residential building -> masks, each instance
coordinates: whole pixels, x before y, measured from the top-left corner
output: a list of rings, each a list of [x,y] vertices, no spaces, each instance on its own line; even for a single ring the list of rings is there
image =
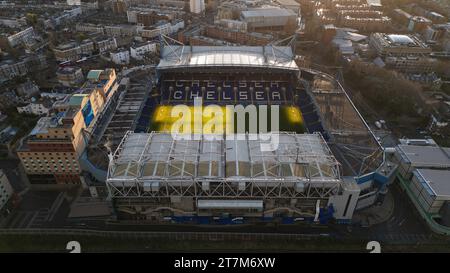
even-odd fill
[[[205,8],[205,4],[204,0],[190,0],[190,12],[193,13],[199,14],[204,12]]]
[[[99,33],[104,34],[104,31],[103,26],[94,24],[84,23],[77,23],[75,29],[79,32],[88,32]]]
[[[92,55],[95,49],[94,42],[90,40],[86,39],[79,43],[75,42],[75,41],[63,44],[60,45],[53,49],[54,54],[57,61],[62,61],[60,62],[69,61],[74,61],[79,60],[82,56],[86,55],[87,56]]]
[[[109,36],[115,36],[113,37],[124,36],[134,36],[136,33],[136,26],[134,25],[112,25],[108,26],[105,26],[104,29],[105,34]]]
[[[51,104],[47,103],[50,102],[45,100],[42,100],[38,101],[32,102],[24,106],[20,106],[16,107],[18,113],[23,114],[37,115],[39,116],[48,114],[51,108]]]
[[[96,51],[97,49],[99,53],[103,53],[109,51],[117,49],[117,42],[115,38],[113,37],[103,36],[103,35],[99,37],[95,37],[93,40],[95,45]]]
[[[413,16],[405,11],[401,9],[394,9],[392,13],[392,18],[403,26],[408,26],[408,25],[410,21]]]
[[[418,33],[422,33],[425,32],[426,29],[432,25],[432,21],[424,17],[420,16],[412,16],[410,20],[408,26],[408,30],[412,32]]]
[[[26,18],[24,17],[20,17],[16,18],[12,17],[1,17],[0,20],[0,25],[5,26],[11,28],[21,28],[26,26],[27,25]]]
[[[400,72],[407,73],[432,73],[436,65],[436,59],[431,58],[427,57],[417,56],[404,56],[402,57],[386,57],[384,61],[386,68],[394,69]]]
[[[18,85],[16,90],[18,95],[21,97],[26,98],[30,98],[38,94],[39,94],[39,88],[34,82],[30,81],[25,81],[27,82]]]
[[[100,90],[104,97],[108,99],[111,94],[111,90],[114,85],[115,85],[117,76],[115,70],[111,68],[108,68],[104,70],[92,70],[88,73],[86,78],[87,80],[84,86],[87,88],[95,88]]]
[[[44,27],[46,28],[50,28],[54,29],[54,28],[64,24],[66,24],[74,21],[80,17],[82,13],[82,8],[80,7],[76,7],[69,10],[65,10],[61,13],[52,16],[48,19],[44,21]]]
[[[130,47],[130,56],[135,59],[138,60],[142,60],[146,54],[151,53],[155,53],[157,49],[157,43],[155,42],[146,42],[142,43],[136,44]]]
[[[294,0],[275,0],[280,6],[287,9],[291,9],[293,11],[297,14],[301,13],[300,12],[300,3]]]
[[[21,30],[15,33],[8,36],[7,35],[7,40],[8,42],[11,47],[14,47],[20,44],[25,44],[29,42],[33,37],[35,35],[33,27],[28,27],[28,28]]]
[[[41,54],[29,54],[21,56],[18,60],[8,59],[4,60],[0,62],[0,83],[11,79],[17,76],[24,76],[31,72],[38,71],[47,67],[48,66],[45,55]]]
[[[159,14],[155,12],[151,12],[147,13],[143,12],[137,14],[137,24],[146,26],[150,26],[156,23],[161,20],[166,20],[170,19],[165,15],[163,14]]]
[[[162,21],[151,27],[139,27],[137,31],[139,35],[143,38],[152,39],[158,37],[159,37],[160,34],[169,35],[177,33],[180,29],[184,28],[185,25],[183,20],[179,19],[178,19],[171,23]]]
[[[83,153],[90,137],[90,133],[95,127],[97,122],[97,118],[103,110],[105,104],[109,98],[109,92],[116,80],[116,75],[114,69],[107,69],[103,70],[93,70],[88,73],[86,83],[78,93],[67,96],[64,100],[56,101],[53,105],[54,114],[48,117],[42,117],[37,123],[35,127],[23,140],[17,150],[18,155],[29,179],[31,184],[80,184],[81,180],[80,176],[81,170],[79,159]]]
[[[112,9],[113,13],[118,14],[122,14],[126,13],[129,5],[129,2],[126,0],[113,0],[111,4]]]
[[[43,117],[38,121],[36,126],[22,142],[17,151],[19,157],[25,169],[27,175],[31,184],[81,184],[80,178],[81,170],[78,160],[85,148],[88,140],[88,135],[83,132],[90,126],[93,126],[93,120],[105,102],[99,90],[94,89],[92,92],[85,94],[76,94],[72,95],[62,102],[58,102],[57,113],[49,117]]]
[[[65,66],[67,67],[62,67],[57,70],[56,73],[58,81],[64,86],[76,86],[82,83],[84,79],[83,73],[81,68],[79,67],[71,67]]]
[[[121,48],[111,52],[110,51],[110,55],[111,61],[115,63],[116,64],[125,65],[123,64],[128,64],[130,61],[130,54],[129,50]]]
[[[214,22],[216,26],[217,25],[226,28],[239,31],[247,31],[247,24],[248,23],[237,20],[223,19],[219,19]]]

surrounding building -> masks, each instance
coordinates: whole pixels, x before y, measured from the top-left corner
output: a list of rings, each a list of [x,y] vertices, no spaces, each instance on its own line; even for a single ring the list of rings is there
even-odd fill
[[[84,56],[89,56],[93,54],[95,49],[94,42],[90,40],[86,39],[79,43],[75,42],[71,42],[59,45],[53,49],[54,54],[57,61],[65,62],[66,61],[75,61],[80,59]]]
[[[113,0],[111,4],[113,13],[118,14],[122,14],[126,13],[129,5],[129,1],[125,0]]]
[[[20,44],[25,44],[29,42],[33,37],[35,35],[33,27],[29,27],[27,28],[22,30],[8,36],[7,37],[8,42],[11,47],[14,47]]]
[[[26,98],[30,98],[38,94],[39,94],[39,86],[37,86],[34,82],[30,81],[25,81],[27,82],[18,85],[16,91],[17,89],[17,94],[21,97]]]
[[[246,22],[249,31],[283,31],[289,33],[293,33],[297,28],[297,14],[290,9],[276,8],[255,8],[251,9],[245,10],[241,12],[241,21]]]
[[[114,51],[110,52],[110,55],[111,61],[115,63],[116,64],[121,64],[119,65],[128,64],[130,61],[130,52],[128,49],[124,49],[122,48]]]
[[[106,52],[117,49],[117,43],[116,39],[117,38],[104,36],[103,35],[98,37],[93,38],[93,41],[95,45],[96,50],[101,54],[105,52]]]
[[[370,35],[369,42],[370,46],[375,50],[378,55],[382,57],[393,56],[411,56],[415,55],[424,56],[428,55],[432,52],[431,48],[417,37],[413,35],[393,34],[375,33]]]
[[[190,0],[190,12],[193,13],[199,14],[205,11],[205,1],[203,0]]]
[[[41,116],[42,115],[48,115],[49,112],[51,108],[51,104],[47,103],[49,102],[45,100],[41,100],[39,101],[35,101],[28,104],[24,106],[20,106],[16,107],[18,113],[23,114],[21,113]]]
[[[108,99],[109,91],[117,78],[113,69],[108,69],[104,70],[95,70],[88,73],[86,85],[78,93],[67,96],[64,100],[58,101],[53,104],[54,115],[40,118],[35,127],[22,141],[17,150],[18,155],[29,179],[31,184],[78,184],[82,183],[79,159],[83,152],[90,137],[89,131],[93,129],[96,125],[96,119],[102,111],[104,106]]]
[[[164,35],[169,35],[177,33],[179,30],[184,28],[185,24],[183,20],[179,19],[178,19],[171,23],[171,22],[162,21],[150,27],[146,27],[142,26],[137,28],[138,35],[139,35],[143,38],[149,39],[153,39],[159,37],[159,35],[163,34]]]
[[[421,215],[427,222],[434,231],[441,233],[450,231],[450,215],[448,208],[450,201],[450,186],[449,182],[450,172],[450,149],[438,146],[434,141],[420,140],[401,140],[401,144],[396,147],[395,159],[399,166],[397,174],[401,185],[404,188]]]
[[[109,26],[104,26],[104,33],[109,36],[117,37],[126,36],[130,37],[135,35],[136,33],[136,26],[134,25],[107,25]]]
[[[54,29],[59,26],[73,22],[77,19],[79,19],[82,13],[82,8],[80,7],[76,7],[68,10],[64,10],[60,13],[54,15],[44,21],[44,27]]]
[[[205,26],[205,36],[216,39],[223,40],[227,42],[243,45],[247,45],[258,46],[267,45],[274,39],[272,35],[263,33],[253,32],[241,31],[230,29],[225,28],[212,25],[214,26]]]
[[[358,0],[335,0],[331,1],[317,1],[313,8],[314,10],[313,14],[314,20],[322,24],[333,24],[338,27],[344,27],[353,28],[367,33],[375,31],[386,31],[386,29],[391,23],[391,18],[385,15],[378,3],[371,3],[374,1]],[[399,14],[395,13],[394,16]]]
[[[8,179],[2,169],[0,169],[0,213],[2,212],[8,203],[14,192],[12,187]]]
[[[83,82],[84,78],[82,70],[80,67],[68,66],[64,66],[66,67],[60,67],[56,72],[57,78],[59,83],[60,83],[64,86],[70,87],[71,86],[77,86]]]
[[[427,57],[413,56],[408,56],[404,57],[386,57],[384,61],[386,68],[394,69],[400,72],[409,73],[430,73],[434,71],[437,62],[436,59],[431,58]]]
[[[104,34],[104,30],[103,26],[94,24],[82,23],[77,23],[75,27],[75,30],[79,32],[88,32]]]
[[[301,13],[300,12],[300,3],[294,0],[275,0],[281,7],[285,8],[290,9],[296,13],[297,14]]]
[[[151,53],[156,53],[157,48],[157,44],[154,42],[146,42],[142,43],[139,43],[134,45],[130,47],[130,56],[135,59],[138,60],[142,60],[146,54]]]

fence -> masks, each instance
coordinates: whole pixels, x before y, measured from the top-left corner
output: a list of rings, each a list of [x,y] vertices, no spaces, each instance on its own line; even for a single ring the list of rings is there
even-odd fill
[[[246,241],[283,240],[289,241],[296,240],[308,240],[322,238],[333,238],[328,234],[294,234],[272,233],[248,233],[226,232],[151,232],[129,231],[106,231],[98,230],[76,229],[0,229],[0,236],[5,235],[19,235],[60,236],[87,236],[108,238],[139,239],[154,239],[154,238],[174,240],[194,240],[217,241],[222,241],[235,240]]]

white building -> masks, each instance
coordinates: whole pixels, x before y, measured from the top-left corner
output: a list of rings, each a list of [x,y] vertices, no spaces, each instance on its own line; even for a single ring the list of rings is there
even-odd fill
[[[205,8],[205,5],[204,0],[190,0],[190,12],[199,14],[200,13],[204,12]]]
[[[246,22],[249,29],[257,28],[272,27],[283,27],[288,24],[296,22],[297,14],[290,9],[276,8],[270,7],[268,8],[256,8],[245,10],[241,12],[241,21]]]
[[[17,107],[17,109],[18,113],[23,114],[21,113],[36,115],[46,115],[48,114],[50,109],[46,107],[43,103],[39,102],[33,102],[21,107]]]
[[[3,170],[0,169],[0,209],[1,211],[11,197],[13,193],[13,189],[8,179],[4,173]]]
[[[152,27],[150,27],[138,26],[138,33],[141,37],[146,38],[153,38],[157,37],[161,34],[166,35],[170,35],[176,33],[181,29],[184,28],[185,25],[183,20],[177,20],[172,24],[169,22],[161,22]]]
[[[81,0],[67,0],[67,5],[81,5]]]
[[[120,49],[119,50],[111,52],[110,55],[111,61],[115,63],[116,64],[128,64],[130,61],[130,53],[128,50]]]
[[[21,31],[11,35],[7,37],[8,42],[11,47],[14,47],[20,44],[23,44],[32,39],[34,35],[34,30],[32,26]]]
[[[217,25],[230,29],[241,31],[247,31],[247,23],[242,21],[237,20],[225,19],[220,19],[213,22]]]
[[[158,45],[154,42],[145,42],[147,43],[138,44],[130,47],[130,53],[131,57],[138,60],[142,60],[145,55],[146,54],[152,52],[156,52],[157,46]]]

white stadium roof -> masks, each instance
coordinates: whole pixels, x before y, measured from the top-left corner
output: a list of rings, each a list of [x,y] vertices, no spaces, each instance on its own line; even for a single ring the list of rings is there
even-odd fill
[[[232,47],[228,46],[195,46],[173,45],[168,45],[163,48],[162,53],[162,59],[156,68],[161,70],[166,69],[186,67],[257,67],[276,68],[292,70],[297,70],[299,69],[294,60],[294,56],[290,47],[282,46],[236,46]]]
[[[135,133],[129,132],[125,136],[110,162],[108,173],[108,181],[122,183],[137,181],[163,182],[178,181],[208,180],[249,181],[269,182],[276,181],[334,183],[340,181],[339,165],[320,134],[307,134],[279,133],[279,147],[274,151],[262,151],[261,146],[263,142],[258,139],[253,139],[247,135],[242,135],[245,139],[207,140],[204,136],[197,140],[184,140],[172,138],[170,133],[155,132],[149,133]]]

